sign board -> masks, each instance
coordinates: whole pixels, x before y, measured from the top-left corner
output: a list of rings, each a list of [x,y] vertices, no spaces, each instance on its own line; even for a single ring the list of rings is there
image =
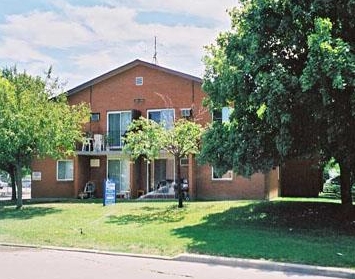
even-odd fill
[[[111,182],[110,180],[106,180],[104,183],[104,195],[103,204],[104,206],[112,204],[115,204],[116,200],[116,188],[115,183]]]
[[[37,171],[33,171],[35,172],[32,172],[32,180],[35,181],[41,181],[41,172]]]
[[[90,167],[100,167],[100,160],[98,159],[90,159]]]

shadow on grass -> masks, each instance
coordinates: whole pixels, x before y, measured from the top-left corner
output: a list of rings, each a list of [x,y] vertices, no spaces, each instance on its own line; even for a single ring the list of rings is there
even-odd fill
[[[8,207],[0,206],[0,220],[9,219],[21,219],[25,220],[30,219],[35,217],[39,217],[60,212],[61,210],[57,208],[51,207],[40,207],[32,206],[26,207],[26,206],[20,209],[15,209],[15,207]]]
[[[264,229],[282,229],[300,231],[305,230],[309,232],[316,231],[325,229],[336,231],[337,233],[354,234],[355,224],[355,215],[350,216],[353,218],[345,218],[339,204],[332,203],[312,202],[275,201],[275,202],[256,203],[243,207],[232,208],[225,212],[213,216],[209,216],[204,220],[210,223],[216,223],[216,225],[221,225],[229,227],[242,226]],[[352,213],[355,214],[355,209]]]
[[[355,253],[353,248],[355,244],[355,222],[342,218],[339,204],[311,202],[281,202],[274,202],[256,203],[241,207],[235,207],[220,213],[207,215],[200,224],[174,229],[173,234],[179,237],[190,239],[190,244],[187,248],[189,252],[215,255],[261,259],[260,258],[299,263],[315,264],[337,266],[354,266]]]
[[[112,215],[108,217],[107,223],[121,225],[125,225],[135,223],[133,224],[143,225],[149,223],[155,222],[160,223],[165,223],[178,222],[182,220],[186,214],[186,210],[182,209],[177,209],[177,205],[171,205],[165,208],[150,206],[145,206],[139,210],[145,212],[138,215],[139,214],[129,214],[120,216]]]

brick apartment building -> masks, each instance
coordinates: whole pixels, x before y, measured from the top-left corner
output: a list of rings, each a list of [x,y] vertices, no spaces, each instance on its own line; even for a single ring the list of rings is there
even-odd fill
[[[134,119],[143,116],[170,125],[176,118],[187,117],[201,124],[205,125],[212,120],[210,113],[202,106],[202,101],[205,96],[201,88],[202,82],[200,78],[138,60],[129,63],[91,80],[72,89],[67,92],[69,104],[77,104],[83,101],[91,105],[91,121],[85,126],[86,141],[77,145],[76,155],[72,158],[57,161],[49,159],[35,161],[32,166],[32,198],[55,197],[76,198],[89,180],[97,186],[95,196],[102,197],[104,180],[109,179],[115,182],[117,193],[129,193],[130,198],[135,198],[141,195],[154,190],[161,181],[173,181],[175,177],[174,160],[171,156],[162,153],[160,158],[149,164],[142,159],[132,163],[122,151],[122,138],[130,122]],[[266,199],[275,197],[280,194],[280,174],[278,169],[274,170],[267,174],[257,173],[248,178],[241,177],[229,172],[221,177],[214,175],[212,166],[198,166],[192,155],[183,161],[182,174],[188,180],[190,197],[197,199]]]

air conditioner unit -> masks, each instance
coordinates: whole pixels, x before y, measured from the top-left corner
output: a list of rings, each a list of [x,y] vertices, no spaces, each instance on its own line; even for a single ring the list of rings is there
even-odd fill
[[[188,109],[181,109],[181,116],[184,117],[190,117],[191,115],[191,111],[192,113],[191,108],[186,108]]]

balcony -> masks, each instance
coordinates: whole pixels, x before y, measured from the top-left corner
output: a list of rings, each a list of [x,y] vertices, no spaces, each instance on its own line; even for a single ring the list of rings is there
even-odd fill
[[[78,142],[76,145],[77,155],[103,155],[110,154],[114,152],[121,152],[123,145],[123,141],[122,136],[125,131],[112,131],[101,133],[97,133],[92,131],[90,132],[86,132],[83,138],[82,142]]]

